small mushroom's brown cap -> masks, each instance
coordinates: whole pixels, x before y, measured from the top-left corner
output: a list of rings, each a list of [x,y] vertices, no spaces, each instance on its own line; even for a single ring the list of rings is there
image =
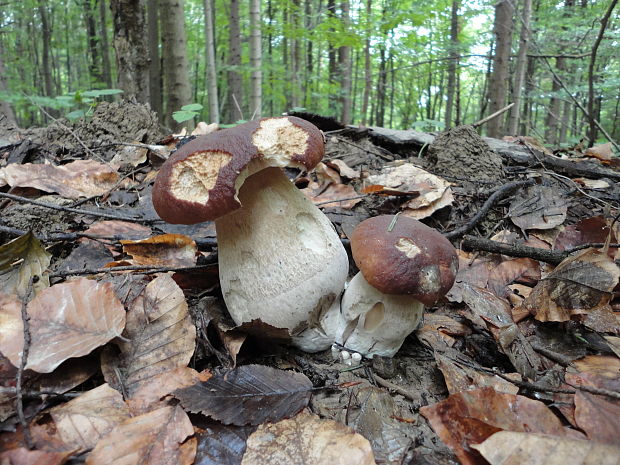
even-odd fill
[[[398,216],[389,232],[395,217],[390,214],[367,219],[358,225],[351,237],[351,247],[354,260],[365,278],[373,287],[386,294],[411,295],[425,304],[430,305],[448,292],[453,285],[458,269],[458,259],[455,248],[441,233],[412,218]]]
[[[296,117],[277,117],[248,122],[232,128],[222,130],[197,138],[180,147],[162,166],[154,184],[152,197],[154,206],[159,216],[167,222],[179,224],[192,224],[215,219],[239,208],[240,204],[236,196],[239,189],[248,173],[252,161],[257,159],[259,170],[268,166],[295,167],[311,170],[322,158],[324,153],[324,143],[322,134],[313,124]]]

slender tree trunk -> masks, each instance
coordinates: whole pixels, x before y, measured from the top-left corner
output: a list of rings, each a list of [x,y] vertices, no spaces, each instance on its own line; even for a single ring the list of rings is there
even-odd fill
[[[241,66],[241,40],[239,10],[239,0],[230,0],[229,5],[230,9],[229,20],[229,58],[228,62],[231,68],[228,72],[229,93],[228,98],[228,118],[230,122],[233,122],[244,119],[243,110],[243,100],[242,79],[239,69]]]
[[[452,126],[452,113],[454,105],[455,90],[456,86],[459,54],[459,41],[458,37],[459,25],[458,18],[459,0],[452,0],[451,16],[450,39],[450,58],[448,66],[447,99],[445,117],[445,128],[447,129]]]
[[[545,137],[545,141],[550,144],[556,145],[558,142],[558,131],[561,114],[561,108],[562,100],[559,95],[562,88],[559,82],[554,77],[552,84],[552,94],[549,105],[546,120]],[[566,66],[565,59],[561,57],[556,57],[556,66],[559,77],[564,76],[565,64]]]
[[[532,4],[531,0],[522,0],[521,25],[521,30],[519,48],[516,64],[514,83],[513,97],[512,101],[514,105],[511,110],[507,129],[507,133],[511,135],[516,135],[518,130],[522,103],[521,98],[524,85],[527,62],[527,54],[529,46],[529,38],[530,32],[529,28],[532,9]]]
[[[106,0],[99,0],[99,25],[100,29],[99,32],[100,40],[99,44],[101,49],[100,53],[102,58],[102,78],[108,88],[113,88],[112,73],[111,74],[112,69],[110,57],[110,49],[107,24],[107,9]]]
[[[134,99],[141,103],[149,103],[149,67],[145,13],[145,7],[144,0],[110,0],[114,26],[114,46],[116,53],[118,76],[118,85],[124,92],[123,98]]]
[[[297,32],[300,27],[300,8],[301,6],[299,0],[292,0],[291,3],[290,22],[294,30],[293,37],[291,41],[290,52],[290,61],[291,65],[290,74],[291,78],[290,81],[292,86],[291,91],[291,97],[290,106],[295,108],[300,106],[301,88],[301,50],[300,39]]]
[[[328,59],[329,81],[330,85],[334,85],[339,81],[337,76],[338,72],[337,65],[337,55],[336,50],[333,45],[331,41],[329,41],[328,46]],[[335,0],[327,0],[327,12],[328,18],[336,18],[336,7]],[[333,33],[333,29],[331,29],[330,33]]]
[[[50,26],[46,6],[44,5],[39,5],[38,9],[41,22],[42,36],[43,47],[42,48],[42,69],[45,93],[46,96],[51,97],[55,95],[52,76],[52,71],[50,63],[50,49],[52,32]],[[53,116],[58,116],[58,110],[49,109],[48,112]]]
[[[512,36],[514,7],[511,0],[500,0],[496,3],[495,10],[494,34],[496,41],[495,54],[493,60],[493,70],[489,86],[489,114],[496,112],[505,106],[507,92],[508,90],[507,85]],[[487,123],[487,133],[489,137],[499,137],[503,132],[503,124],[504,118],[500,116],[493,119]]]
[[[370,51],[371,24],[372,6],[372,0],[366,0],[366,29],[365,34],[364,57],[364,75],[365,81],[361,113],[361,124],[366,125],[368,110],[368,105],[372,84],[371,62]]]
[[[589,133],[588,131],[589,146],[592,146],[596,142],[598,127],[597,129],[596,118],[594,113],[595,107],[594,83],[595,79],[594,73],[598,49],[599,46],[602,40],[610,18],[618,0],[612,0],[607,9],[601,21],[599,32],[592,48],[588,70],[588,95]],[[599,103],[599,112],[600,110],[600,106],[601,98],[599,95],[596,99]]]
[[[210,122],[220,123],[218,95],[217,76],[216,72],[215,53],[214,26],[214,4],[213,0],[204,0],[205,24],[205,34],[206,76],[208,92],[209,112]]]
[[[534,89],[534,78],[536,62],[534,57],[528,57],[527,62],[527,67],[525,77],[525,97],[523,100],[523,111],[519,121],[521,121],[519,134],[523,135],[527,135],[532,124],[531,118],[532,112],[532,101],[531,96]]]
[[[344,124],[350,124],[351,120],[351,76],[352,72],[351,53],[351,48],[348,44],[339,48],[339,72],[341,79],[341,88],[340,92],[341,100],[341,122]],[[350,27],[350,7],[349,0],[345,0],[341,2],[342,18],[345,31],[347,31]]]
[[[251,86],[250,105],[250,113],[252,119],[262,117],[262,55],[261,42],[262,38],[261,25],[261,19],[260,0],[250,0],[250,65],[252,69],[250,79]]]
[[[102,81],[101,68],[101,61],[99,55],[100,48],[98,46],[99,39],[97,35],[96,25],[91,0],[83,0],[84,14],[88,39],[88,46],[90,58],[89,66],[90,74],[94,81],[100,82]],[[96,6],[97,0],[95,0],[95,8]]]
[[[160,122],[163,122],[162,100],[163,102],[162,93],[161,62],[159,47],[160,42],[159,25],[159,0],[147,0],[148,28],[149,67],[149,87],[150,103],[151,109],[157,113]]]
[[[184,18],[184,5],[183,0],[160,0],[163,49],[164,75],[164,81],[166,93],[165,123],[173,129],[177,129],[181,126],[172,119],[172,113],[179,110],[185,105],[191,103],[191,89],[189,79],[189,73]],[[188,126],[187,122],[183,124]]]
[[[10,103],[4,100],[0,100],[0,119],[2,119],[2,115],[4,115],[9,123],[16,125],[17,123],[14,111]],[[7,78],[4,62],[4,51],[2,47],[2,43],[0,41],[0,92],[8,92]]]

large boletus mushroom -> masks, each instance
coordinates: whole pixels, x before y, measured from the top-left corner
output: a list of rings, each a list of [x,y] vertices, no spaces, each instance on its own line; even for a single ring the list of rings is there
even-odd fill
[[[448,292],[454,282],[458,268],[458,257],[452,244],[436,230],[408,217],[385,215],[368,219],[359,224],[351,236],[351,246],[353,257],[360,271],[350,282],[343,296],[336,342],[346,348],[358,352],[367,357],[375,355],[391,357],[398,351],[407,336],[416,328],[422,317],[424,306],[431,305]]]
[[[324,333],[319,323],[323,314],[339,306],[339,300],[348,271],[348,258],[339,238],[328,218],[296,188],[280,168],[290,166],[310,171],[324,156],[324,143],[322,133],[311,123],[295,117],[274,117],[250,122],[198,138],[181,147],[161,168],[153,189],[153,204],[161,218],[172,223],[190,224],[211,220],[215,221],[218,244],[218,258],[221,287],[228,310],[237,324],[258,319],[275,327],[288,329],[296,346],[308,351],[327,349],[334,337]]]

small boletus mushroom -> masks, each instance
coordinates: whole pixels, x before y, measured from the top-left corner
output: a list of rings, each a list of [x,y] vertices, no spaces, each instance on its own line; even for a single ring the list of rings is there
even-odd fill
[[[407,336],[414,331],[421,319],[425,305],[431,305],[450,290],[454,282],[458,268],[458,258],[455,249],[449,241],[437,231],[416,220],[403,216],[384,215],[365,220],[357,226],[351,237],[352,255],[360,271],[350,282],[342,298],[339,327],[335,342],[346,348],[358,352],[367,357],[376,355],[390,357],[398,351]]]
[[[323,135],[314,125],[297,117],[275,117],[253,121],[198,138],[180,147],[161,167],[153,188],[153,204],[160,217],[170,223],[191,224],[211,220],[215,221],[218,244],[219,275],[223,296],[230,314],[237,324],[258,320],[278,328],[286,328],[293,339],[293,344],[307,351],[323,350],[333,342],[333,337],[324,333],[319,322],[323,314],[338,304],[348,270],[347,254],[331,222],[287,177],[280,168],[291,167],[310,170],[322,159],[324,152]]]

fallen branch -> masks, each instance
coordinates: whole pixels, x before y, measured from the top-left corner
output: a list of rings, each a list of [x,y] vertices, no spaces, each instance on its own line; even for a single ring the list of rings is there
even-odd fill
[[[24,414],[23,405],[23,394],[22,390],[23,376],[27,362],[31,342],[31,338],[29,324],[29,317],[27,311],[28,302],[33,286],[33,276],[29,280],[26,292],[22,298],[21,311],[21,315],[23,327],[23,335],[24,343],[21,356],[20,364],[18,368],[16,379],[16,409],[19,421],[22,427],[25,441],[28,449],[34,449],[34,443]]]
[[[514,102],[513,102],[501,109],[483,119],[476,122],[471,125],[472,127],[476,128],[501,115],[507,111],[514,106]]]

